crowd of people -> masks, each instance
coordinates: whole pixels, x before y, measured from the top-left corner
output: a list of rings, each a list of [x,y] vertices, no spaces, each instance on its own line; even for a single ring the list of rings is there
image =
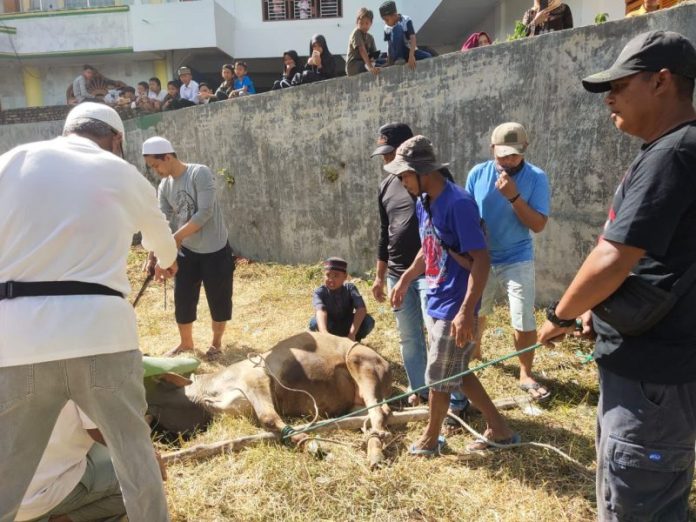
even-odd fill
[[[611,67],[581,81],[588,92],[605,94],[614,125],[645,143],[618,187],[602,234],[562,298],[548,307],[544,324],[538,333],[534,316],[535,284],[533,234],[543,231],[550,217],[550,185],[545,171],[526,159],[530,138],[523,124],[508,121],[491,130],[489,160],[471,167],[464,187],[456,184],[432,142],[401,121],[380,126],[373,157],[380,157],[385,176],[379,185],[377,203],[380,219],[373,298],[391,304],[399,333],[402,358],[411,391],[428,385],[429,395],[413,395],[410,402],[428,401],[429,421],[420,438],[408,449],[413,456],[437,457],[447,443],[441,433],[448,411],[461,413],[471,400],[487,422],[484,437],[469,444],[468,451],[518,445],[520,437],[500,414],[475,374],[442,382],[467,370],[471,358],[481,358],[481,336],[498,289],[505,290],[520,363],[518,386],[537,402],[548,399],[553,391],[532,376],[533,352],[522,352],[537,342],[552,343],[564,335],[597,336],[595,355],[601,378],[597,433],[597,507],[600,520],[686,520],[694,469],[696,434],[696,337],[691,325],[696,304],[696,181],[696,110],[693,105],[696,53],[693,44],[677,32],[654,31],[632,38]],[[146,268],[158,281],[175,278],[175,317],[181,340],[169,355],[193,350],[193,327],[202,284],[210,308],[212,337],[205,354],[213,358],[224,349],[223,335],[232,315],[234,260],[224,216],[215,196],[215,177],[208,166],[182,161],[170,140],[156,135],[141,145],[145,164],[162,178],[155,197],[147,179],[123,158],[124,125],[112,107],[85,99],[67,115],[62,138],[19,146],[0,157],[0,228],[9,232],[0,236],[0,300],[4,329],[0,342],[0,465],[0,521],[117,519],[127,512],[131,520],[169,520],[161,480],[165,475],[150,442],[134,311],[124,298],[129,289],[125,268],[132,233],[141,231],[143,246],[150,251]],[[348,261],[335,256],[324,261],[324,282],[311,297],[315,312],[308,329],[361,340],[376,326],[356,286],[348,281]],[[245,63],[222,66],[223,83],[215,90],[194,81],[189,67],[177,70],[181,85],[170,83],[164,96],[157,78],[127,90],[129,104],[144,100],[174,108],[255,93]],[[324,37],[314,37],[307,65],[300,67],[295,51],[285,53],[282,83],[317,81],[336,69]],[[397,12],[393,1],[379,7],[391,35],[388,62],[414,66],[419,56],[410,20]],[[371,12],[361,9],[351,41],[353,56],[348,69],[375,73]],[[526,14],[532,35],[573,19],[561,3],[548,0]],[[469,49],[490,42],[488,35],[479,32],[471,38]]]

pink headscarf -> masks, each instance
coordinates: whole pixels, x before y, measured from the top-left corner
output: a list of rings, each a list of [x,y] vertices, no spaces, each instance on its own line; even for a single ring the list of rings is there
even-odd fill
[[[462,52],[468,50],[479,47],[479,38],[484,34],[492,44],[492,40],[489,35],[485,32],[476,32],[471,35],[466,41],[463,45],[461,49]]]

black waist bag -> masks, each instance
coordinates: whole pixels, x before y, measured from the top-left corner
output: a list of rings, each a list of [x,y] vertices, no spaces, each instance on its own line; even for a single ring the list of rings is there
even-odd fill
[[[651,284],[637,274],[630,274],[621,286],[611,295],[592,309],[593,313],[610,325],[620,333],[627,336],[638,336],[648,331],[662,320],[689,289],[696,278],[696,265],[692,265],[672,287],[671,291],[664,290]]]

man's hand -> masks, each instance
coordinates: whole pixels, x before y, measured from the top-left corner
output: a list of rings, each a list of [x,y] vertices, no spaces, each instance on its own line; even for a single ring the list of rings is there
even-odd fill
[[[385,301],[386,297],[384,290],[385,285],[383,279],[379,278],[375,278],[375,280],[372,286],[372,293],[374,297],[378,302],[382,303]]]
[[[372,65],[369,69],[370,72],[374,75],[378,75],[380,72],[380,68],[373,66]]]
[[[495,186],[504,197],[509,200],[519,194],[516,184],[512,178],[507,174],[504,170],[498,177],[495,183]]]
[[[403,276],[391,290],[390,299],[391,305],[393,309],[398,309],[402,306],[403,302],[408,286],[403,284]]]
[[[564,328],[556,325],[547,320],[544,323],[539,331],[538,338],[538,342],[550,347],[554,346],[554,343],[563,340],[566,334],[571,334],[575,331],[573,326]]]
[[[451,323],[451,334],[455,339],[455,343],[458,348],[464,348],[468,342],[474,340],[475,318],[473,313],[466,313],[459,311]]]
[[[542,25],[548,20],[549,16],[549,12],[546,10],[540,10],[535,17],[532,22],[533,25]]]
[[[580,316],[582,325],[581,330],[576,329],[574,332],[574,336],[577,337],[589,339],[596,339],[596,334],[593,327],[592,318],[592,311],[588,311]]]
[[[410,69],[414,71],[416,70],[416,62],[415,53],[410,51],[407,63],[407,64]]]
[[[178,270],[178,266],[176,260],[171,266],[166,269],[161,268],[158,263],[155,267],[155,281],[162,282],[167,279],[174,277]]]
[[[157,258],[151,252],[147,259],[143,265],[143,272],[147,273],[148,276],[155,276],[155,270],[157,263]]]

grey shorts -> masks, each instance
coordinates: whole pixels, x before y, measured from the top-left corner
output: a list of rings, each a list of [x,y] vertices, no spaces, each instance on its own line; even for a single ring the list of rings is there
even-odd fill
[[[426,320],[429,342],[425,380],[426,385],[431,386],[432,390],[439,392],[450,393],[461,391],[461,379],[457,379],[433,386],[432,384],[467,370],[474,343],[469,343],[463,348],[458,348],[455,343],[455,338],[450,335],[451,321],[436,319],[428,316]]]
[[[600,400],[598,405],[597,442],[597,481],[596,488],[599,521],[663,521],[685,522],[688,518],[688,500],[694,474],[694,445],[696,441],[696,382],[677,385],[654,384],[624,378],[600,366]]]

